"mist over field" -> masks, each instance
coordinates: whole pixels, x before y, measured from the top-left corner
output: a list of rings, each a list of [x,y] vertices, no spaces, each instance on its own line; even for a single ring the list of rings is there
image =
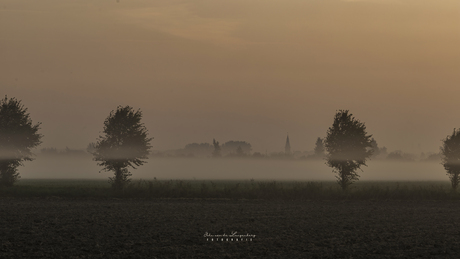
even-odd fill
[[[105,1],[83,0],[0,0],[0,258],[213,258],[217,255],[227,258],[459,258],[460,172],[460,0],[258,0],[109,0]]]
[[[155,178],[166,180],[172,179],[201,180],[216,179],[229,180],[289,180],[312,181],[335,181],[335,175],[330,167],[326,166],[324,161],[286,160],[230,159],[190,158],[150,158],[147,163],[136,169],[131,170],[133,179],[151,179]],[[92,159],[65,157],[61,158],[45,157],[39,157],[31,162],[26,162],[24,167],[19,168],[22,179],[106,179],[113,176],[112,172],[98,172],[102,169]],[[368,167],[363,167],[363,172],[357,170],[361,181],[448,181],[444,168],[437,162],[400,162],[372,160],[368,162]]]

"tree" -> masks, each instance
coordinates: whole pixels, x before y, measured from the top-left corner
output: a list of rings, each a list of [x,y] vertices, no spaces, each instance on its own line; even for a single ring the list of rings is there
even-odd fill
[[[33,124],[27,109],[22,105],[20,101],[14,98],[8,99],[6,95],[5,98],[0,101],[0,185],[5,186],[12,186],[20,177],[16,167],[23,165],[23,161],[33,161],[31,149],[41,144],[42,135],[38,133],[41,123]]]
[[[214,139],[213,140],[214,151],[212,152],[212,156],[215,157],[221,157],[221,148],[219,144],[219,142]]]
[[[242,148],[240,147],[242,146],[238,146],[238,147],[236,151],[236,156],[239,157],[244,157],[245,155],[245,154]]]
[[[380,153],[380,148],[378,146],[377,142],[373,137],[371,140],[371,143],[373,151],[372,157],[375,157],[379,155]]]
[[[442,163],[448,175],[451,182],[452,188],[456,190],[460,182],[460,130],[454,129],[453,134],[448,136],[443,140],[443,144],[441,148]]]
[[[318,137],[315,144],[314,152],[314,156],[317,158],[323,158],[325,155],[325,149],[323,141],[324,140]]]
[[[140,110],[135,111],[131,106],[118,106],[116,111],[111,111],[109,115],[104,122],[104,126],[103,131],[104,135],[99,137],[92,153],[95,161],[99,161],[98,165],[103,167],[102,171],[110,171],[114,172],[114,177],[109,178],[113,188],[118,190],[123,189],[125,185],[129,182],[132,174],[128,171],[128,167],[135,169],[145,163],[151,147],[150,142],[153,138],[148,138],[148,130],[142,122],[141,124],[142,114]]]
[[[252,149],[252,148],[251,144],[245,141],[228,141],[222,145],[222,151],[224,155],[232,154],[236,154],[235,153],[240,146],[244,153],[249,154],[251,153]]]
[[[359,179],[359,175],[355,172],[362,166],[366,166],[366,161],[372,154],[371,135],[367,135],[365,124],[356,119],[346,110],[341,110],[336,113],[332,127],[328,128],[325,144],[328,153],[326,164],[331,167],[336,174],[337,181],[343,190],[346,190],[350,184]]]

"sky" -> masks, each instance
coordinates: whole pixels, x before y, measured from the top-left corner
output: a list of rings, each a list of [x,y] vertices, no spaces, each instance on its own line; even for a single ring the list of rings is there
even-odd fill
[[[187,143],[238,140],[250,142],[256,152],[282,151],[288,132],[292,150],[312,150],[317,137],[325,137],[337,110],[346,109],[363,122],[381,147],[409,152],[437,152],[443,138],[460,126],[460,113],[458,109],[460,88],[460,0],[431,1],[425,0],[211,0],[178,1],[172,0],[75,0],[0,0],[0,96],[17,97],[27,107],[33,121],[42,123],[43,144],[39,147],[84,148],[100,135],[105,117],[120,105],[129,105],[143,112],[143,121],[151,134],[153,150],[184,148]]]

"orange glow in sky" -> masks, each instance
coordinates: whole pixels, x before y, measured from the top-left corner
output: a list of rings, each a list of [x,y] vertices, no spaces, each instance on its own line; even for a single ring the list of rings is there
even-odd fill
[[[438,152],[442,139],[460,126],[458,103],[460,92],[460,1],[378,0],[344,1],[337,0],[285,1],[210,0],[194,1],[150,1],[145,0],[113,1],[3,0],[0,7],[0,95],[19,98],[28,109],[34,122],[42,121],[43,147],[65,147],[84,148],[100,134],[103,121],[117,105],[130,105],[143,111],[145,123],[154,139],[153,150],[180,148],[191,142],[243,140],[251,143],[254,151],[281,151],[288,131],[293,150],[312,150],[317,137],[324,137],[336,110],[348,109],[365,124],[380,146],[386,146],[389,151],[400,149],[410,152]]]

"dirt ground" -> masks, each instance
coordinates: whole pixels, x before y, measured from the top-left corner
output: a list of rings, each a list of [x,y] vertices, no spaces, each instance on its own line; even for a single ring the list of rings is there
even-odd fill
[[[93,200],[75,200],[55,198],[39,199],[0,198],[0,258],[421,258],[458,258],[460,254],[460,202],[456,201],[322,201],[202,200],[172,199],[150,200],[105,199]],[[235,232],[234,240],[217,241],[204,237],[205,233],[212,235],[225,234],[230,236]],[[236,240],[236,235],[255,235],[251,241],[247,238]]]

